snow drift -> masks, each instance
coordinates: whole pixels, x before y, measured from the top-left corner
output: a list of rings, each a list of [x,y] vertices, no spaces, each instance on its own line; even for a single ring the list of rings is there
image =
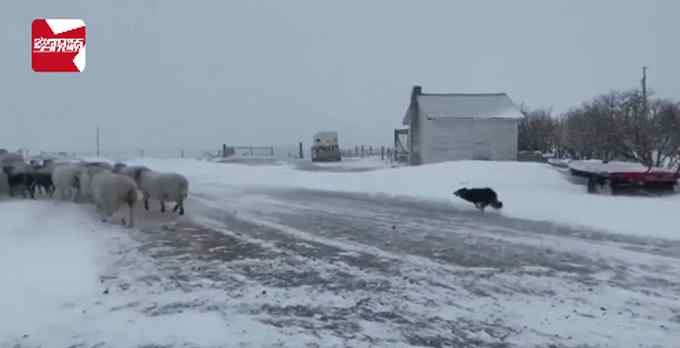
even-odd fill
[[[451,205],[461,209],[475,209],[472,205],[454,197],[451,193],[461,187],[492,187],[505,205],[500,214],[512,217],[582,226],[614,233],[674,239],[679,239],[676,214],[680,209],[680,196],[653,197],[605,196],[587,194],[584,186],[572,183],[560,172],[545,164],[526,162],[461,161],[411,167],[388,168],[375,171],[334,173],[296,170],[293,166],[275,165],[252,166],[235,164],[222,164],[191,160],[167,160],[142,159],[133,161],[129,164],[142,164],[159,171],[176,171],[188,177],[190,182],[196,183],[194,192],[209,191],[212,184],[243,186],[260,186],[298,188],[337,191],[380,193],[398,196],[410,196],[424,199],[448,201]]]

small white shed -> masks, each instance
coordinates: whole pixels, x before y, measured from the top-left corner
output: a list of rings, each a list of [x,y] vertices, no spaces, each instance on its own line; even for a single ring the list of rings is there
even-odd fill
[[[518,124],[523,115],[506,93],[482,93],[424,94],[420,86],[414,86],[409,106],[403,120],[403,124],[408,126],[409,163],[413,165],[456,160],[517,160]]]

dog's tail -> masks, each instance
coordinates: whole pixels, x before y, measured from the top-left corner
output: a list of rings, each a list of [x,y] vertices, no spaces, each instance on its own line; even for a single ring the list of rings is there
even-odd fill
[[[491,203],[491,206],[496,209],[501,209],[503,207],[503,203],[500,201],[496,200],[495,202]]]

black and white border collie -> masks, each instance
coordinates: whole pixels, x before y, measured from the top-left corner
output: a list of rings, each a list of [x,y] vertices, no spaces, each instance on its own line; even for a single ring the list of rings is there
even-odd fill
[[[474,203],[475,207],[481,211],[483,211],[489,205],[496,209],[500,209],[503,207],[503,203],[498,200],[496,192],[490,188],[461,188],[454,192],[453,194],[458,197],[469,202]]]

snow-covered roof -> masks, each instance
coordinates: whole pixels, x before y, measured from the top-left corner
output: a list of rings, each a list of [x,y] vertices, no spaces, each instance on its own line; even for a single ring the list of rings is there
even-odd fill
[[[421,112],[425,113],[427,117],[435,119],[442,118],[500,118],[519,119],[524,116],[506,93],[454,93],[452,94],[421,94],[417,95],[417,102]],[[411,107],[410,107],[403,119],[403,124],[408,125]]]
[[[334,131],[320,131],[322,132],[317,132],[314,136],[315,140],[317,138],[331,138],[333,137],[337,138],[338,137],[338,133]]]

